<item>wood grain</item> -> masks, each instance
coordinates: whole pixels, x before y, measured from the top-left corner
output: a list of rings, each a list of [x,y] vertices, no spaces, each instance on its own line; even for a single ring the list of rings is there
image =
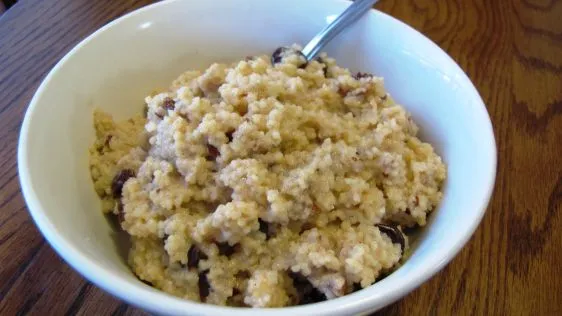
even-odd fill
[[[487,213],[471,241],[446,268],[418,289],[376,315],[562,315],[562,257],[558,250],[562,245],[562,164],[562,0],[382,0],[377,8],[411,25],[436,42],[456,60],[472,79],[486,103],[493,122],[499,154],[496,188]],[[119,16],[152,2],[148,0],[21,0],[0,17],[0,315],[46,314],[53,315],[139,315],[144,313],[117,300],[86,281],[61,260],[39,234],[28,214],[20,192],[15,158],[19,128],[29,100],[43,77],[72,46],[96,29]]]

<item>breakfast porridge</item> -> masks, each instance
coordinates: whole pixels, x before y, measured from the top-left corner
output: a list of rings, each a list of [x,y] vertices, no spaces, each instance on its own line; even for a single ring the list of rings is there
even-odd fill
[[[324,54],[308,64],[295,49],[276,50],[273,56],[250,57],[230,65],[213,64],[203,71],[188,71],[179,76],[166,91],[146,97],[146,111],[124,121],[115,121],[109,114],[99,111],[94,112],[96,140],[90,151],[90,168],[96,192],[101,198],[103,212],[114,214],[132,242],[127,261],[139,279],[163,291],[185,299],[229,306],[278,307],[311,303],[339,297],[370,285],[399,266],[409,246],[403,228],[426,225],[426,218],[441,200],[446,167],[431,145],[423,142],[416,136],[418,129],[408,113],[384,90],[382,78],[364,73],[353,74]]]

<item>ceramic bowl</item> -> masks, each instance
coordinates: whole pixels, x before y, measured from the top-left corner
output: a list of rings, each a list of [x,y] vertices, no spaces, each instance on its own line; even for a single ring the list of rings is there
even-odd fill
[[[374,311],[399,299],[417,287],[445,266],[470,238],[484,214],[492,192],[496,170],[496,146],[490,118],[476,89],[460,67],[439,47],[411,27],[383,13],[373,10],[329,44],[325,50],[342,65],[354,71],[370,72],[385,78],[386,87],[393,97],[409,111],[421,128],[421,138],[433,144],[448,166],[448,177],[444,187],[444,199],[414,243],[413,253],[403,266],[386,278],[368,288],[340,298],[309,305],[265,310],[221,307],[179,299],[144,284],[133,275],[114,240],[115,233],[100,211],[100,203],[93,188],[88,166],[88,149],[94,139],[92,109],[99,107],[121,119],[142,111],[144,97],[155,89],[164,87],[186,69],[205,69],[212,62],[236,61],[248,55],[271,52],[279,46],[306,42],[350,4],[346,0],[206,0],[169,0],[150,5],[109,23],[77,45],[53,68],[35,93],[25,116],[18,149],[18,165],[22,188],[30,213],[46,239],[64,260],[93,283],[125,301],[151,312],[172,315],[295,315],[362,314]]]

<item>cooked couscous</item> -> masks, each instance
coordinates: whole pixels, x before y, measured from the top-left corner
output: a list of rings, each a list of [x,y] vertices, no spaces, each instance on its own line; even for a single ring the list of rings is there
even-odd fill
[[[368,286],[397,267],[408,247],[408,240],[401,228],[425,225],[428,213],[435,209],[442,197],[441,187],[446,175],[445,165],[430,145],[416,137],[418,128],[409,115],[384,89],[382,78],[362,73],[353,75],[325,55],[307,64],[296,54],[285,54],[270,57],[266,56],[247,58],[231,65],[213,64],[204,71],[187,71],[175,80],[168,90],[146,97],[147,111],[127,120],[116,123],[109,114],[98,111],[93,115],[97,139],[91,149],[90,168],[96,190],[102,201],[103,212],[115,214],[123,230],[130,235],[132,244],[128,260],[133,272],[142,280],[165,292],[191,300],[230,306],[275,307],[302,304],[335,298]]]

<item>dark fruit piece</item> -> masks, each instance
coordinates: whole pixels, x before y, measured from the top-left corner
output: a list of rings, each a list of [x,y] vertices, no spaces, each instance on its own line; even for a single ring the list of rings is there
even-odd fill
[[[271,59],[271,63],[274,65],[279,63],[283,60],[283,56],[286,52],[289,49],[285,47],[278,47],[273,53]]]
[[[325,62],[321,57],[317,57],[316,60],[323,65],[323,69],[324,77],[327,78],[328,78],[328,66]]]
[[[247,279],[251,276],[249,271],[245,270],[241,270],[235,274],[235,277],[239,279]]]
[[[272,64],[274,65],[282,62],[284,57],[287,55],[292,54],[296,54],[300,56],[302,61],[304,61],[297,67],[302,69],[306,68],[306,67],[308,63],[306,59],[306,57],[301,51],[286,47],[278,47],[273,53],[271,59]]]
[[[368,78],[373,77],[373,75],[369,73],[358,72],[358,73],[354,75],[354,78],[358,80],[362,78]]]
[[[166,97],[163,101],[162,105],[165,109],[169,110],[173,110],[175,106],[175,103],[173,99],[169,97]]]
[[[385,234],[391,239],[392,243],[396,243],[400,244],[402,252],[403,253],[404,253],[405,243],[405,239],[403,233],[397,228],[399,227],[383,224],[377,224],[376,226],[379,228],[380,232],[384,233]]]
[[[269,224],[261,219],[258,219],[259,225],[259,231],[265,234],[266,236],[266,240],[268,240],[272,237],[273,233],[269,228]]]
[[[227,137],[230,143],[231,141],[232,143],[233,138],[234,130],[232,130],[225,133],[225,134]]]
[[[211,145],[207,145],[208,153],[206,157],[207,160],[212,161],[216,161],[216,158],[220,155],[220,151],[215,147]]]
[[[200,272],[198,275],[199,278],[198,283],[200,300],[205,303],[206,296],[207,298],[210,292],[210,284],[207,277],[209,270],[205,270],[207,271]]]
[[[123,169],[116,174],[112,181],[111,190],[112,190],[112,194],[114,198],[120,198],[121,196],[122,190],[125,183],[128,179],[135,176],[135,174],[133,170],[127,169]]]
[[[290,271],[289,274],[293,281],[293,285],[297,291],[298,297],[298,305],[302,305],[324,301],[327,299],[325,295],[313,286],[308,279],[301,274]]]
[[[120,198],[117,203],[117,208],[118,212],[117,217],[120,229],[121,228],[122,228],[121,224],[125,221],[124,206]]]
[[[204,260],[208,259],[207,255],[199,249],[196,245],[192,245],[188,251],[188,261],[187,266],[189,269],[193,268],[197,268],[200,260]]]
[[[338,94],[343,97],[348,96],[346,95],[350,92],[349,88],[340,86],[339,88],[338,86]]]
[[[219,251],[219,255],[223,255],[229,257],[235,252],[235,246],[232,246],[227,243],[229,242],[224,242],[220,243],[216,243],[217,246]]]
[[[311,223],[307,223],[309,222],[305,223],[301,226],[301,230],[300,230],[299,234],[302,234],[308,230],[312,229],[313,227],[314,229],[314,225]],[[313,209],[314,211],[314,206]]]

